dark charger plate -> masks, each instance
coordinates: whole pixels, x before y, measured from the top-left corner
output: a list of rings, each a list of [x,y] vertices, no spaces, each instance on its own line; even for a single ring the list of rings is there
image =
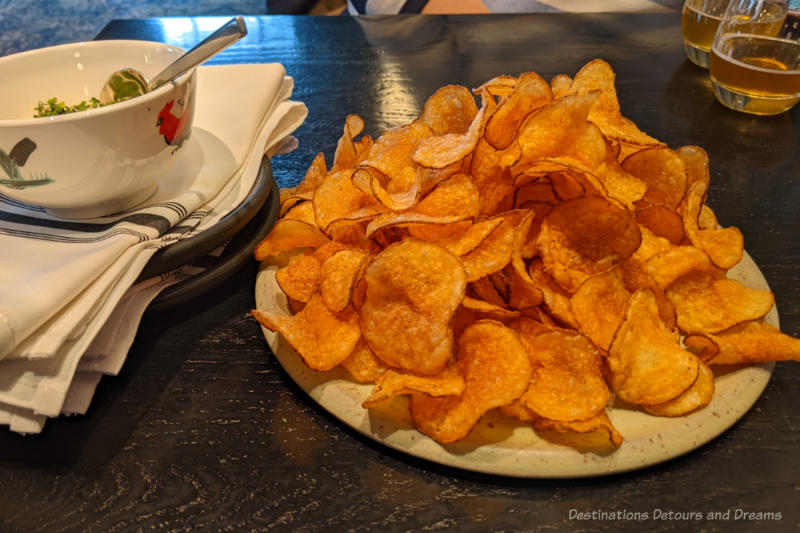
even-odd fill
[[[279,193],[273,175],[269,158],[265,155],[262,160],[257,179],[244,201],[212,227],[196,235],[159,250],[148,263],[137,280],[141,281],[196,262],[227,242],[223,251],[212,265],[201,273],[166,288],[151,303],[147,310],[157,312],[162,311],[183,303],[220,284],[232,274],[245,262],[252,257],[252,250],[269,231],[277,220],[279,212]]]

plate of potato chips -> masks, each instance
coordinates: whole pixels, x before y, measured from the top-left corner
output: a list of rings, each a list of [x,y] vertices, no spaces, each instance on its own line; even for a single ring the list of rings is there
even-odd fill
[[[319,153],[298,186],[281,191],[281,218],[253,253],[262,263],[257,280],[255,317],[262,325],[268,344],[286,371],[314,400],[340,420],[384,445],[434,462],[475,471],[519,477],[579,477],[624,471],[658,463],[699,447],[732,426],[757,400],[769,380],[775,360],[800,360],[800,341],[780,332],[774,298],[756,265],[745,252],[741,231],[720,225],[707,202],[710,163],[704,149],[693,145],[673,149],[642,131],[620,113],[612,67],[598,58],[572,76],[560,74],[548,82],[534,72],[493,78],[474,90],[448,84],[429,97],[419,118],[371,139],[358,115],[348,115],[330,169]]]

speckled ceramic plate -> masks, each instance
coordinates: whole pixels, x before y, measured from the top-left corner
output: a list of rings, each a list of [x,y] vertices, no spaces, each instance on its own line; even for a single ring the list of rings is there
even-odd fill
[[[467,438],[453,444],[440,444],[417,431],[411,422],[406,399],[401,397],[369,411],[362,408],[361,404],[371,391],[372,385],[354,383],[344,371],[317,372],[308,368],[285,340],[279,335],[264,329],[265,338],[280,363],[291,377],[311,398],[341,421],[374,440],[399,451],[444,465],[485,473],[528,478],[563,478],[591,476],[622,472],[656,464],[691,451],[711,440],[736,423],[754,404],[770,379],[774,363],[735,368],[717,375],[715,395],[708,406],[685,417],[673,418],[654,417],[641,411],[613,406],[608,410],[610,418],[625,440],[617,450],[598,451],[597,444],[556,434],[534,432],[529,425],[506,417],[494,411],[485,416]],[[262,265],[256,281],[255,297],[258,308],[288,313],[285,297],[275,282],[275,267]],[[743,261],[729,272],[729,276],[752,288],[768,289],[767,283],[751,258],[746,253]],[[766,318],[769,323],[778,326],[777,312],[773,309]]]

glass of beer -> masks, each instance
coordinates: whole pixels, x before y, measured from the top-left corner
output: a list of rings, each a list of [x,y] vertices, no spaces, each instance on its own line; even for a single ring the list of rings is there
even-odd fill
[[[791,109],[800,97],[800,32],[795,29],[795,22],[791,16],[787,21],[788,0],[732,0],[725,13],[713,42],[710,60],[711,81],[717,98],[722,104],[732,109],[758,115],[775,115]]]
[[[683,6],[681,23],[684,45],[688,58],[694,63],[707,69],[709,65],[709,56],[713,39],[729,1],[730,0],[686,0]]]

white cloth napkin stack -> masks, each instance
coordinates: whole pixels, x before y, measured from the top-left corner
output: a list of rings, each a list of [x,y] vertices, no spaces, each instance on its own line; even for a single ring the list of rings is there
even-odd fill
[[[184,145],[181,160],[160,185],[158,192],[145,206],[111,217],[81,221],[59,219],[48,214],[41,208],[16,202],[0,193],[0,423],[19,433],[40,433],[48,417],[85,413],[101,375],[119,373],[146,307],[161,290],[185,276],[188,268],[138,283],[134,283],[156,250],[208,229],[243,201],[258,177],[262,156],[292,150],[296,144],[291,134],[303,122],[308,112],[304,104],[289,100],[294,84],[280,64],[206,66],[199,68],[197,101],[192,135]]]

